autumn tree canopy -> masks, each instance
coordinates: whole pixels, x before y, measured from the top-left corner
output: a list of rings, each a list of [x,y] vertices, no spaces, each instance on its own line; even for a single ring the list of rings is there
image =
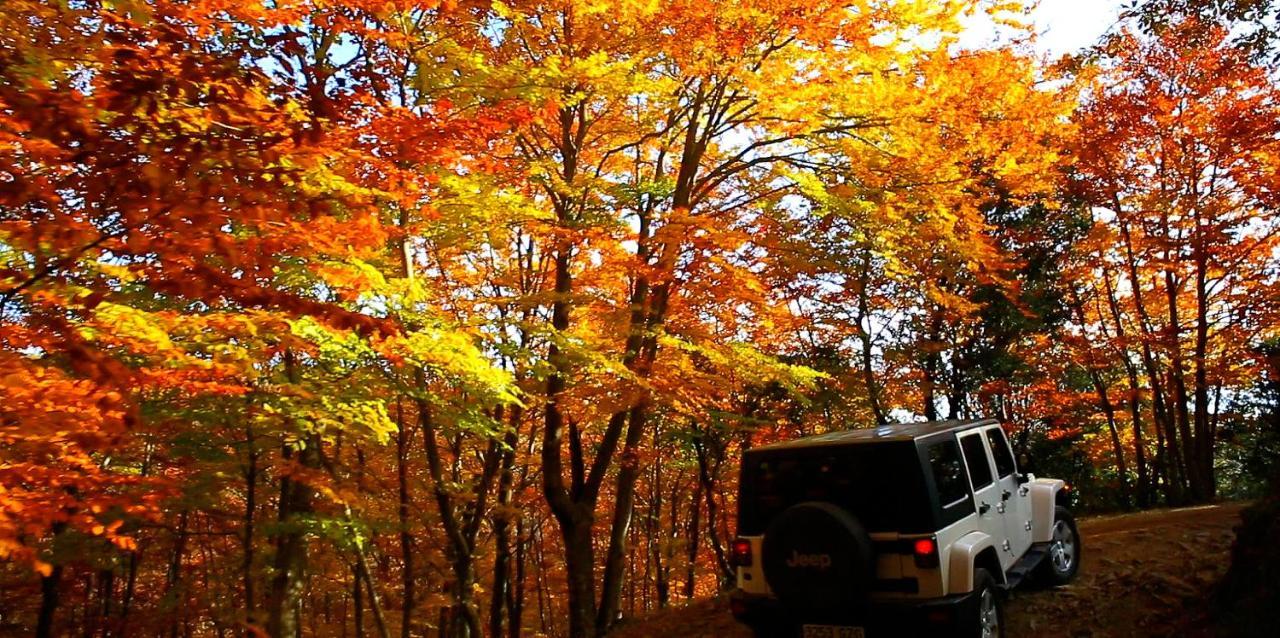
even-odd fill
[[[1261,439],[1251,401],[1280,333],[1276,199],[1278,108],[1265,34],[1242,40],[1251,11],[1231,5],[1203,20],[1185,3],[1152,3],[1088,51],[1060,62],[1039,57],[1020,2],[609,1],[71,1],[10,0],[0,11],[0,625],[40,636],[220,635],[604,636],[622,619],[719,591],[728,580],[739,453],[750,446],[798,435],[914,419],[998,417],[1020,447],[1073,480],[1094,508],[1197,502],[1249,488],[1240,450]],[[999,24],[1009,44],[965,45],[960,34],[977,19]]]

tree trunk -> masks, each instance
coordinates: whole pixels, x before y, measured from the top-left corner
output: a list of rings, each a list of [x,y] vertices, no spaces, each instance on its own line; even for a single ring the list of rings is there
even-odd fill
[[[712,465],[708,457],[711,451],[706,447],[709,434],[694,438],[694,445],[698,468],[698,479],[707,510],[707,526],[708,538],[717,562],[719,580],[722,585],[731,581],[734,574],[734,570],[728,558],[719,535],[719,521],[718,508],[715,498],[715,478]],[[718,471],[724,455],[724,443],[716,440],[714,469]]]
[[[352,593],[354,612],[354,634],[356,638],[364,638],[364,612],[362,580],[360,574],[360,568],[358,564],[353,563],[352,568]]]
[[[596,607],[594,577],[594,557],[592,531],[594,520],[594,501],[582,498],[582,475],[579,448],[571,448],[571,466],[575,468],[572,495],[564,483],[562,453],[564,442],[565,419],[560,409],[560,396],[564,391],[570,364],[554,341],[549,345],[547,358],[552,370],[546,378],[543,445],[541,452],[543,493],[560,528],[565,554],[570,635],[576,638],[592,638],[595,634]],[[570,246],[563,241],[554,252],[554,284],[555,300],[552,304],[552,328],[558,332],[567,330],[569,323],[569,295],[572,289],[572,275],[570,269]],[[571,167],[565,167],[572,177]]]
[[[923,367],[923,406],[926,420],[935,422],[939,418],[936,402],[936,391],[941,365],[941,358],[939,350],[941,344],[940,338],[942,318],[940,309],[935,309],[935,315],[930,321],[930,327],[926,344],[927,350]]]
[[[470,510],[466,511],[455,503],[445,484],[444,467],[438,444],[435,422],[429,405],[425,399],[415,397],[426,453],[428,470],[433,483],[433,491],[447,540],[446,553],[453,571],[453,579],[450,593],[454,600],[455,618],[461,618],[465,625],[457,624],[453,626],[453,635],[479,637],[483,632],[483,625],[474,601],[474,555],[477,535],[485,514],[486,503],[499,465],[498,446],[492,440],[485,456],[484,467],[474,494]],[[420,369],[417,373],[419,387],[425,389],[424,375]],[[460,455],[456,445],[454,451],[455,463]]]
[[[670,604],[672,564],[674,560],[674,549],[671,541],[675,539],[679,525],[678,508],[681,502],[679,491],[682,487],[679,476],[676,476],[670,485],[671,491],[667,499],[670,506],[670,511],[668,521],[668,528],[659,547],[664,559],[663,563],[659,570],[659,608],[665,608]]]
[[[623,585],[627,550],[627,537],[632,519],[634,505],[635,485],[641,469],[639,465],[639,447],[646,417],[647,402],[641,401],[631,410],[626,438],[618,475],[614,515],[606,558],[602,589],[603,595],[597,619],[597,633],[604,636],[618,619]]]
[[[133,597],[136,591],[137,578],[141,557],[140,552],[136,549],[129,551],[129,558],[125,590],[122,597],[119,627],[119,635],[123,638],[129,636],[128,627],[129,615],[132,608]],[[144,444],[144,456],[140,472],[141,477],[148,477],[150,473],[154,449],[150,444]]]
[[[166,576],[166,582],[165,597],[171,600],[174,606],[174,615],[171,619],[169,634],[171,638],[177,638],[180,624],[179,619],[185,612],[187,605],[186,597],[181,583],[182,569],[188,538],[188,532],[189,510],[184,508],[179,515],[178,530]]]
[[[655,465],[654,470],[651,474],[649,484],[648,510],[643,519],[644,541],[643,560],[644,571],[641,579],[642,585],[640,594],[641,598],[641,611],[648,612],[651,608],[650,583],[653,571],[652,566],[652,555],[654,543],[654,523],[653,504],[660,501],[660,496],[655,487],[660,483],[660,476]]]
[[[100,593],[99,598],[101,605],[100,615],[103,620],[103,629],[102,634],[103,638],[110,638],[114,628],[112,616],[113,611],[112,604],[114,599],[115,573],[113,569],[104,569],[99,572]]]
[[[858,313],[856,320],[858,335],[862,345],[861,354],[862,374],[868,397],[868,401],[873,417],[878,425],[883,425],[889,422],[880,402],[880,390],[874,374],[874,346],[869,325],[870,319],[869,298],[871,251],[865,251],[861,266],[859,284],[856,294]]]
[[[314,511],[315,490],[309,485],[285,475],[280,480],[279,515],[280,529],[273,565],[274,569],[267,600],[267,633],[272,638],[291,638],[299,633],[297,610],[301,602],[306,572],[308,532],[305,528],[306,520]],[[297,462],[306,469],[318,469],[321,464],[320,448],[321,440],[318,434],[312,432],[304,439],[302,448],[297,453]],[[293,351],[285,350],[284,361],[286,375],[291,384],[299,384],[301,377]],[[293,461],[294,451],[287,445],[282,448],[282,457],[286,462]]]
[[[501,467],[498,489],[498,509],[492,520],[495,548],[489,615],[489,635],[493,638],[500,638],[503,634],[503,612],[507,612],[508,623],[519,625],[519,619],[513,615],[510,602],[512,589],[510,564],[512,557],[510,533],[511,507],[513,497],[514,465],[519,425],[523,410],[516,406],[512,411],[508,422],[509,429],[504,438],[504,448],[501,454]]]
[[[1091,376],[1107,421],[1112,445],[1112,449],[1118,475],[1122,507],[1128,508],[1132,506],[1127,464],[1116,421],[1115,409],[1111,402],[1104,382],[1096,371],[1092,371]]]
[[[535,530],[537,541],[533,547],[535,555],[536,567],[534,571],[539,623],[542,634],[550,636],[553,632],[553,623],[548,619],[549,597],[546,582],[546,575],[548,571],[546,560],[545,538],[542,531],[542,527],[538,526]]]
[[[1193,257],[1195,264],[1195,283],[1196,307],[1194,360],[1194,416],[1196,451],[1196,461],[1199,467],[1198,472],[1203,482],[1202,494],[1203,500],[1211,500],[1216,494],[1216,485],[1213,461],[1214,435],[1210,420],[1210,407],[1206,360],[1208,355],[1209,302],[1207,285],[1208,253],[1206,248],[1200,210],[1195,208],[1195,235],[1193,241]]]
[[[64,569],[62,565],[54,565],[48,575],[41,577],[41,601],[38,613],[37,625],[35,634],[36,638],[53,638],[54,615],[60,601],[60,587]]]
[[[490,592],[489,613],[489,635],[496,638],[503,636],[503,613],[507,610],[505,602],[508,597],[510,588],[509,563],[511,559],[511,552],[508,525],[499,519],[493,522],[494,530],[495,551],[493,573],[493,579]]]
[[[694,492],[690,500],[691,508],[691,515],[687,529],[687,539],[686,556],[687,564],[685,584],[685,598],[690,601],[694,598],[696,591],[696,568],[700,543],[701,519],[703,483],[700,479],[696,479]]]
[[[243,635],[248,638],[250,631],[249,627],[255,623],[254,612],[256,601],[253,570],[255,559],[255,544],[254,521],[256,513],[256,501],[258,470],[258,453],[256,439],[251,425],[246,425],[245,429],[247,450],[247,464],[244,475],[246,488],[245,510],[243,518],[243,523],[241,576],[247,624],[243,630]]]
[[[1172,480],[1164,429],[1159,421],[1153,418],[1156,447],[1154,463],[1153,488],[1153,495],[1163,493],[1166,505],[1171,505],[1175,502],[1171,499],[1176,488],[1171,487]]]
[[[273,560],[274,575],[271,580],[267,603],[267,633],[273,638],[292,638],[298,631],[296,609],[301,600],[304,584],[307,555],[307,533],[302,527],[306,518],[314,511],[314,490],[308,485],[285,476],[281,478],[279,509],[279,518],[282,530],[278,538],[276,554]],[[305,467],[318,467],[318,436],[309,437],[303,449],[297,453],[299,462]],[[293,453],[285,448],[284,459],[292,459]]]
[[[134,595],[136,591],[137,577],[140,559],[140,554],[137,550],[129,551],[129,559],[126,571],[126,583],[122,598],[120,613],[119,635],[123,637],[128,636],[128,622]]]
[[[965,378],[967,366],[966,359],[964,355],[964,346],[957,335],[951,339],[950,347],[949,368],[947,372],[947,381],[948,419],[962,419],[968,417],[967,396],[965,385]]]
[[[1134,439],[1134,448],[1137,477],[1136,499],[1139,508],[1147,508],[1150,504],[1150,492],[1151,488],[1147,465],[1145,444],[1141,422],[1141,391],[1135,367],[1129,358],[1126,331],[1109,270],[1103,261],[1103,278],[1106,296],[1106,303],[1115,326],[1115,333],[1118,340],[1117,349],[1120,361],[1125,370],[1128,384],[1127,402],[1129,410]],[[1102,260],[1101,253],[1098,259]]]
[[[1152,397],[1153,422],[1162,430],[1163,451],[1160,455],[1160,465],[1165,474],[1165,499],[1167,504],[1176,505],[1182,502],[1184,490],[1184,474],[1179,471],[1179,447],[1172,413],[1166,406],[1164,391],[1159,369],[1150,345],[1155,338],[1150,327],[1150,320],[1143,298],[1143,291],[1129,226],[1124,216],[1119,214],[1123,209],[1117,200],[1114,204],[1125,249],[1125,261],[1130,281],[1138,327],[1141,333],[1142,359]]]
[[[1171,360],[1170,378],[1174,392],[1174,412],[1181,443],[1181,460],[1183,473],[1189,480],[1192,497],[1196,502],[1204,502],[1208,497],[1205,482],[1195,451],[1196,441],[1191,428],[1185,372],[1181,341],[1181,324],[1177,298],[1178,281],[1173,271],[1166,270],[1164,276],[1169,319],[1168,338]]]
[[[1097,395],[1099,403],[1107,421],[1119,483],[1122,508],[1129,508],[1132,504],[1129,489],[1127,464],[1116,421],[1115,409],[1110,399],[1106,383],[1095,366],[1092,354],[1086,356],[1086,360],[1083,364]],[[1084,310],[1084,304],[1077,291],[1071,290],[1072,299],[1071,308],[1075,313],[1078,322],[1083,326],[1088,324]],[[1103,328],[1105,336],[1105,324]]]
[[[662,474],[655,469],[648,515],[648,532],[649,560],[652,564],[657,609],[665,608],[669,598],[669,585],[667,581],[661,539],[662,507],[665,497],[663,490]]]
[[[565,549],[565,565],[568,582],[569,628],[569,635],[575,638],[590,638],[597,635],[595,630],[596,598],[594,571],[595,565],[592,532],[593,517],[589,512],[581,511],[570,520],[561,523],[563,541]]]
[[[357,588],[360,581],[364,582],[368,595],[371,609],[373,613],[379,638],[390,638],[390,635],[381,603],[372,579],[363,547],[357,543],[356,551],[357,581]]]
[[[525,532],[525,524],[523,516],[516,522],[515,569],[515,581],[512,593],[508,600],[508,638],[518,638],[522,635],[523,623],[523,614],[525,595],[526,569],[526,550],[530,541]],[[497,636],[492,638],[501,638]]]
[[[408,480],[408,463],[407,452],[409,440],[409,433],[404,417],[403,405],[397,400],[397,437],[396,441],[397,455],[398,515],[400,544],[402,561],[401,585],[402,589],[401,638],[409,638],[410,634],[415,599],[414,590],[413,540],[409,527],[410,498]]]
[[[453,635],[459,638],[480,638],[483,634],[483,626],[474,599],[474,586],[475,582],[473,562],[471,555],[456,558],[453,565],[455,574],[453,595],[456,602],[456,609],[463,622],[455,625]]]

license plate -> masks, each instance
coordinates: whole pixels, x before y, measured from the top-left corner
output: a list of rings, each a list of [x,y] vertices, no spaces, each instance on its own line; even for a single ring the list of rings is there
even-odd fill
[[[865,638],[865,633],[863,627],[806,624],[802,626],[802,638]]]

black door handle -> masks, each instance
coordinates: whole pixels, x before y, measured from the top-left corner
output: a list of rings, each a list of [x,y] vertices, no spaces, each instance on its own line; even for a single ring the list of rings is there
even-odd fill
[[[985,502],[982,502],[979,508],[979,514],[982,515],[986,514],[990,510],[991,506]]]
[[[1012,495],[1011,491],[1007,491],[1007,490],[1002,492],[1002,501],[1007,501]]]

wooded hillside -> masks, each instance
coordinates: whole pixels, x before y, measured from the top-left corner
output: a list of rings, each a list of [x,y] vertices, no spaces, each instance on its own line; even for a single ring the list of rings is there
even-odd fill
[[[997,417],[1039,472],[1068,478],[1086,509],[1188,504],[1250,493],[1280,450],[1274,424],[1280,321],[1280,100],[1267,1],[1150,2],[1133,10],[1092,49],[1058,61],[1040,57],[1020,1],[744,0],[271,0],[6,0],[0,17],[0,633],[45,636],[599,636],[627,617],[720,591],[730,573],[738,458],[746,447],[800,435],[912,419]],[[959,37],[977,19],[999,25],[999,41],[974,49]]]

